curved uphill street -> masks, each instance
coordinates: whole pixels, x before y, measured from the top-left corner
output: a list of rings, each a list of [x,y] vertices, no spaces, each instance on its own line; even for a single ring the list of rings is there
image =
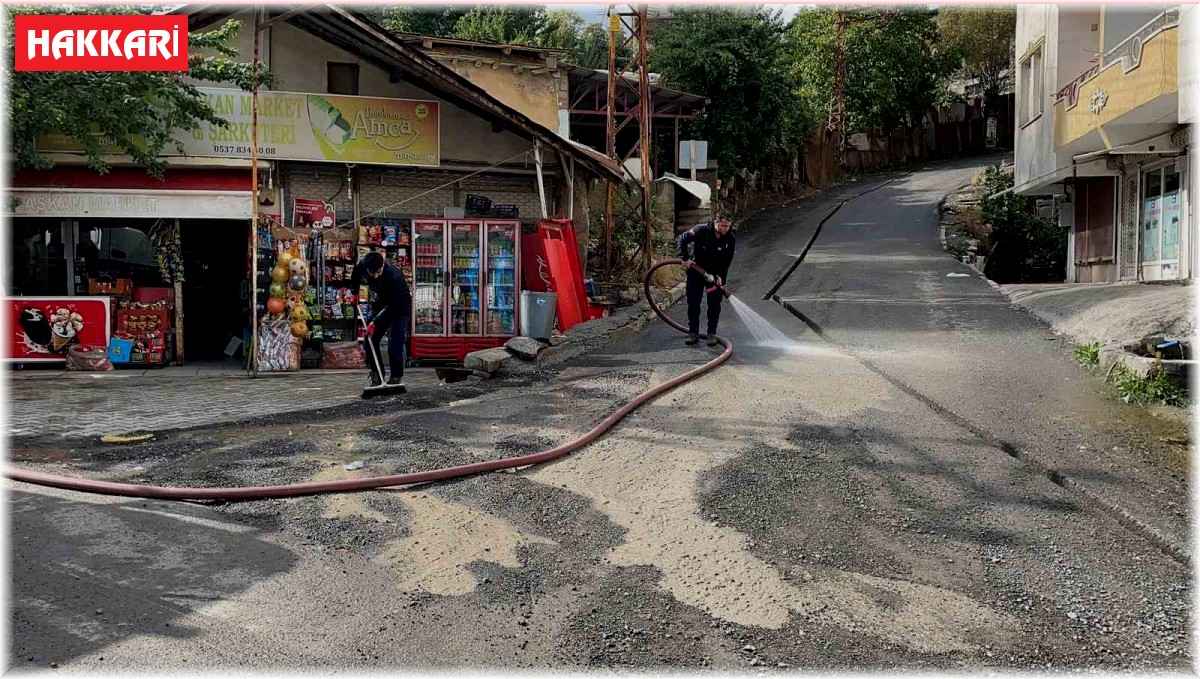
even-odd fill
[[[256,668],[670,667],[785,672],[797,669],[1189,669],[1191,569],[1176,552],[1191,550],[1186,469],[1146,431],[1145,414],[1104,394],[1099,380],[1075,366],[1067,346],[978,278],[940,250],[934,210],[942,196],[968,181],[979,164],[959,163],[852,183],[809,202],[763,212],[743,229],[729,287],[794,344],[761,346],[727,305],[720,330],[736,347],[727,365],[648,404],[595,444],[555,464],[409,489],[219,506],[114,499],[11,484],[13,566],[12,663],[17,668],[136,670]],[[718,349],[684,347],[681,335],[655,320],[647,328],[570,364],[538,385],[502,390],[428,410],[332,417],[283,426],[212,427],[129,448],[14,453],[14,462],[35,469],[167,485],[245,485],[397,473],[542,450],[581,434],[627,399],[710,358]],[[773,301],[760,299],[798,257],[822,218],[847,198]],[[1073,480],[1056,484],[1029,462],[1031,458]]]

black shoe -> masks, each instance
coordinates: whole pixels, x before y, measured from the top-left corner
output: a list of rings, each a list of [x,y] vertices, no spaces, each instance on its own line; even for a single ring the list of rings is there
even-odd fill
[[[369,375],[370,383],[371,387],[376,387],[382,385],[383,381],[379,376],[372,373]]]
[[[388,380],[387,384],[390,386],[403,385],[402,377],[392,377]]]
[[[688,338],[685,342],[686,345],[691,346],[695,346],[699,341],[698,334],[691,333]]]
[[[707,346],[712,347],[718,344],[717,336],[714,334],[709,334],[707,341]]]

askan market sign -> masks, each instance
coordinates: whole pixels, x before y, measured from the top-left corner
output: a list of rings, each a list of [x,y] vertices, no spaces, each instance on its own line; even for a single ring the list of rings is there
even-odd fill
[[[434,101],[376,98],[267,91],[259,93],[259,157],[263,159],[435,167],[440,164],[440,138],[439,103]],[[163,155],[243,159],[251,157],[252,98],[250,93],[237,89],[200,88],[209,104],[218,116],[229,123],[224,126],[203,123],[195,130],[181,131],[175,136],[180,145],[168,144]],[[83,146],[62,135],[54,134],[37,139],[38,151],[81,153]],[[120,153],[112,146],[105,148],[106,153]]]

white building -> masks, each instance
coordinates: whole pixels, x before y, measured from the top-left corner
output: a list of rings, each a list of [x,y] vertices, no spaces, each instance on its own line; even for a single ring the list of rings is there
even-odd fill
[[[1198,267],[1197,240],[1189,197],[1196,195],[1196,167],[1187,115],[1195,115],[1194,88],[1188,82],[1189,59],[1181,58],[1181,45],[1188,45],[1197,14],[1194,6],[1162,5],[1116,6],[1019,5],[1016,34],[1018,120],[1015,142],[1015,193],[1028,196],[1055,196],[1060,204],[1060,223],[1069,230],[1068,281],[1079,282],[1192,279]]]

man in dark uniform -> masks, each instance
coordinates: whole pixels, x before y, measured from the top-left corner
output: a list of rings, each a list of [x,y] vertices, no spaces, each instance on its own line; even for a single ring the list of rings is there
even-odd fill
[[[731,224],[725,212],[720,212],[715,221],[695,226],[678,237],[679,256],[685,263],[692,260],[707,273],[716,277],[717,285],[723,285],[735,252],[735,236],[731,229]],[[690,346],[697,344],[699,327],[701,299],[707,295],[707,345],[712,346],[717,345],[716,334],[723,296],[718,286],[708,286],[704,277],[688,267],[686,284],[689,336],[685,343]],[[694,256],[688,253],[689,244],[693,246]]]
[[[376,359],[380,354],[380,345],[385,332],[389,335],[389,363],[392,370],[388,385],[402,384],[405,355],[406,334],[411,315],[412,297],[403,273],[398,267],[386,262],[378,252],[370,252],[357,263],[353,270],[351,280],[352,290],[356,292],[365,281],[369,288],[376,296],[373,305],[374,315],[367,329],[368,338],[374,350],[374,357],[368,357],[372,385],[381,385],[383,380],[382,366],[375,366]]]

